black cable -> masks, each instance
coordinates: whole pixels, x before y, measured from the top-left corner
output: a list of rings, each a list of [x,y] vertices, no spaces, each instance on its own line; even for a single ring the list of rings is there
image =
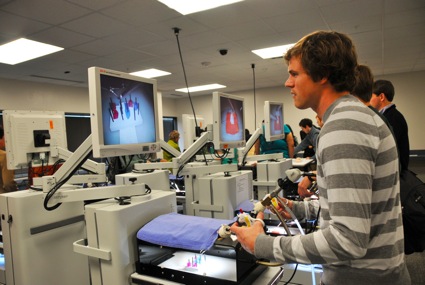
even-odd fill
[[[60,181],[47,193],[43,203],[45,209],[49,211],[51,211],[56,209],[63,203],[57,203],[56,205],[52,206],[48,206],[48,203],[53,196],[56,192],[58,190],[73,176],[74,172],[78,169],[84,164],[91,154],[92,152],[90,151],[85,158],[82,159],[80,163],[70,170],[70,174],[61,181]]]
[[[285,281],[287,282],[283,284],[286,285],[287,285],[291,282],[297,271],[298,263],[296,263],[296,265],[292,274],[288,281]]]
[[[195,126],[198,127],[198,125],[195,112],[192,101],[191,96],[189,89],[185,68],[183,59],[180,45],[179,38],[178,36],[181,29],[176,27],[174,27],[173,30],[175,34],[177,42],[179,54],[183,71],[184,78],[186,87],[187,88],[187,92],[192,110],[194,117],[195,122]]]
[[[223,153],[221,156],[216,149],[214,152],[214,154],[217,158],[221,159],[226,158],[230,151],[230,149],[222,149]]]
[[[256,87],[255,70],[255,64],[251,64],[251,65],[253,72],[253,87],[254,103],[254,128],[255,130],[256,120]]]
[[[196,129],[200,128],[197,121],[196,115],[192,101],[191,95],[189,89],[189,88],[185,67],[181,50],[181,48],[178,35],[181,29],[177,27],[174,27],[173,30],[175,34],[178,47],[179,54],[181,62],[184,78],[188,96],[190,103],[192,111],[194,118]],[[204,152],[203,154],[205,162],[206,161],[206,157]]]

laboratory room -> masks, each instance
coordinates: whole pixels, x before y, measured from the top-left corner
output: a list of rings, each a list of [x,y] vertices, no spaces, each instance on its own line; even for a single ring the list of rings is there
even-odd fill
[[[199,1],[145,0],[84,1],[80,0],[0,0],[0,285],[90,285],[181,284],[234,285],[425,284],[425,234],[420,226],[425,222],[425,132],[421,131],[423,121],[425,62],[425,2],[421,0],[325,1],[255,0]]]

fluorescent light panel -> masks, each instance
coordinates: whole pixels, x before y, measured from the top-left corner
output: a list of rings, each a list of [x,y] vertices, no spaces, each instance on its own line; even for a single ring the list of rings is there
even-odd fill
[[[63,48],[43,43],[30,40],[23,38],[18,39],[0,46],[0,62],[3,63],[13,65],[30,60],[40,57],[63,50]]]
[[[295,45],[293,44],[289,44],[285,45],[266,48],[262,49],[252,50],[252,52],[264,59],[272,58],[281,57],[292,47]]]
[[[164,71],[152,68],[150,69],[148,69],[135,72],[129,74],[133,75],[146,78],[153,78],[168,75],[172,74],[169,72]]]
[[[192,86],[194,87],[176,89],[175,91],[183,92],[187,94],[189,89],[189,92],[197,92],[201,91],[210,90],[216,89],[225,88],[226,86],[220,84],[214,83],[216,84],[211,84],[199,86]]]
[[[157,0],[172,9],[175,10],[183,15],[185,15],[215,8],[222,6],[231,4],[242,1],[244,0]]]

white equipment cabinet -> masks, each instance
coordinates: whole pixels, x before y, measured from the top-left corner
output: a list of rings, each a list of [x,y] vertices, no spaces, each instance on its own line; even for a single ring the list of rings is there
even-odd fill
[[[166,191],[153,190],[150,195],[131,197],[131,203],[127,205],[119,205],[114,199],[110,199],[87,205],[85,216],[87,227],[87,241],[82,239],[74,243],[74,251],[89,256],[91,281],[93,285],[119,285],[131,284],[131,280],[130,275],[136,271],[135,264],[138,258],[136,235],[138,230],[144,225],[158,216],[164,214],[172,212],[176,212],[176,197],[174,192],[170,191]]]
[[[252,183],[253,177],[251,171],[234,171],[236,172],[209,174],[203,177],[199,178],[198,200],[194,206],[195,212],[195,216],[207,217],[221,219],[233,219],[238,206],[243,202],[252,199],[253,188]]]
[[[60,285],[90,284],[88,257],[73,252],[72,242],[86,237],[84,218],[84,202],[75,202],[65,203],[53,211],[46,211],[43,206],[43,193],[38,191],[25,190],[0,195],[0,205],[6,273],[6,285],[13,285]]]

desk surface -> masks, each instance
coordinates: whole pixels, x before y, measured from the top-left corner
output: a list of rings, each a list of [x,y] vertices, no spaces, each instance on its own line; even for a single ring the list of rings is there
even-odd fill
[[[295,167],[304,167],[308,165],[313,162],[313,159],[305,158],[295,158],[293,159],[292,160],[292,166]]]

